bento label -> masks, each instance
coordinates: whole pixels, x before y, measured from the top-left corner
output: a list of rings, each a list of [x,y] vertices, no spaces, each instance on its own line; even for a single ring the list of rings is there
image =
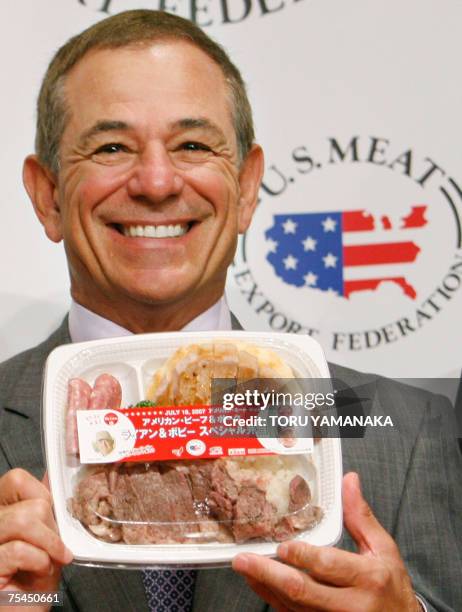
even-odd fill
[[[294,454],[302,452],[313,452],[313,438],[298,439],[266,437],[257,435],[261,422],[249,423],[248,430],[236,421],[235,426],[224,426],[222,413],[212,406],[175,406],[173,407],[138,407],[116,410],[77,410],[77,419],[80,459],[82,464],[109,463],[121,461],[142,461],[203,458],[265,454]]]

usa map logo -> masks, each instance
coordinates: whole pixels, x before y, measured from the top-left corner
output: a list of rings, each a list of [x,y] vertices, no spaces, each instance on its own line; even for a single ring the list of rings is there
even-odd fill
[[[421,249],[414,241],[406,239],[407,230],[427,226],[425,217],[426,205],[412,206],[411,212],[401,218],[398,228],[394,226],[388,215],[382,215],[378,218],[361,210],[298,214],[274,214],[274,224],[265,234],[268,251],[267,259],[273,267],[277,276],[289,285],[311,288],[347,298],[354,292],[377,289],[382,282],[392,282],[399,286],[405,295],[412,299],[416,299],[417,291],[403,275],[389,274],[394,264],[415,263]],[[381,235],[388,234],[390,239],[383,241],[376,241],[378,227],[384,230]],[[361,243],[352,244],[349,239],[353,235],[361,235]],[[357,270],[361,271],[358,279]],[[352,277],[351,270],[356,271]]]

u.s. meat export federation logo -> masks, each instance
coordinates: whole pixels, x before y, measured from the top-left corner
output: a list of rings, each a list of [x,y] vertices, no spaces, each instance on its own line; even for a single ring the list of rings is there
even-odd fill
[[[462,293],[462,245],[461,226],[462,192],[458,182],[442,165],[410,148],[398,148],[386,138],[353,136],[348,138],[328,137],[316,147],[298,146],[291,151],[290,159],[269,166],[265,175],[260,201],[251,227],[240,243],[231,275],[245,305],[270,329],[284,332],[307,333],[320,340],[328,351],[368,351],[405,340],[429,328],[437,318],[441,318]]]

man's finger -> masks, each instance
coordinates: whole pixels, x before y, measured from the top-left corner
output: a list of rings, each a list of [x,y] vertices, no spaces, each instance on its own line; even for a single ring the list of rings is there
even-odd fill
[[[26,542],[18,540],[13,540],[1,545],[0,546],[0,576],[3,581],[8,579],[19,571],[27,571],[32,572],[40,576],[46,576],[52,574],[53,566],[49,556],[45,551]]]
[[[370,507],[362,495],[359,478],[356,473],[352,472],[344,476],[342,489],[344,522],[347,529],[357,544],[361,553],[371,552],[376,553],[390,553],[396,551],[396,546],[390,535],[386,531],[379,522],[373,513]]]
[[[330,547],[318,547],[302,542],[293,541],[280,544],[277,553],[279,558],[284,562],[308,571],[312,577],[323,582],[342,587],[353,586],[359,584],[362,576],[367,576],[370,569],[370,561],[366,558],[354,553]]]
[[[0,526],[5,520],[9,521],[13,511],[15,515],[23,524],[26,530],[31,518],[42,522],[58,534],[58,528],[50,504],[46,500],[39,498],[35,498],[33,499],[28,499],[8,506],[0,507]]]
[[[9,471],[0,478],[0,505],[10,505],[28,499],[41,498],[51,503],[51,498],[50,493],[46,486],[26,471],[20,468],[16,468]]]
[[[71,562],[72,558],[72,554],[65,546],[56,532],[48,527],[41,521],[31,518],[28,520],[21,513],[15,512],[13,508],[10,512],[4,512],[0,521],[0,544],[5,544],[14,540],[21,540],[43,550],[54,560],[62,564],[67,564]]]
[[[312,607],[322,610],[339,610],[343,604],[346,590],[320,584],[299,570],[270,559],[251,553],[237,555],[233,560],[233,569],[246,577],[256,581],[265,587],[275,592],[276,596],[287,602],[289,609],[300,610]]]

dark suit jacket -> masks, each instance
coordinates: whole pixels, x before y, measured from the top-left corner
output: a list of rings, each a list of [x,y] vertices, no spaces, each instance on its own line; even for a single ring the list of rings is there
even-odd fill
[[[359,471],[364,493],[379,520],[395,539],[412,577],[415,590],[426,599],[429,610],[462,611],[462,462],[454,436],[453,411],[447,401],[429,393],[375,376],[370,376],[332,365],[330,374],[355,390],[372,414],[391,414],[394,425],[394,429],[376,427],[368,429],[364,438],[342,440],[344,471]],[[56,346],[70,342],[66,319],[60,328],[42,344],[11,359],[0,365],[0,475],[13,467],[22,467],[41,479],[44,471],[41,443],[40,410],[42,371],[47,355]],[[129,610],[148,611],[140,572],[91,568],[72,565],[64,570],[65,610],[113,612]],[[199,571],[195,590],[194,611],[199,612],[262,612],[268,608],[245,584],[241,578],[229,569]],[[345,532],[339,546],[354,551],[354,543]]]

